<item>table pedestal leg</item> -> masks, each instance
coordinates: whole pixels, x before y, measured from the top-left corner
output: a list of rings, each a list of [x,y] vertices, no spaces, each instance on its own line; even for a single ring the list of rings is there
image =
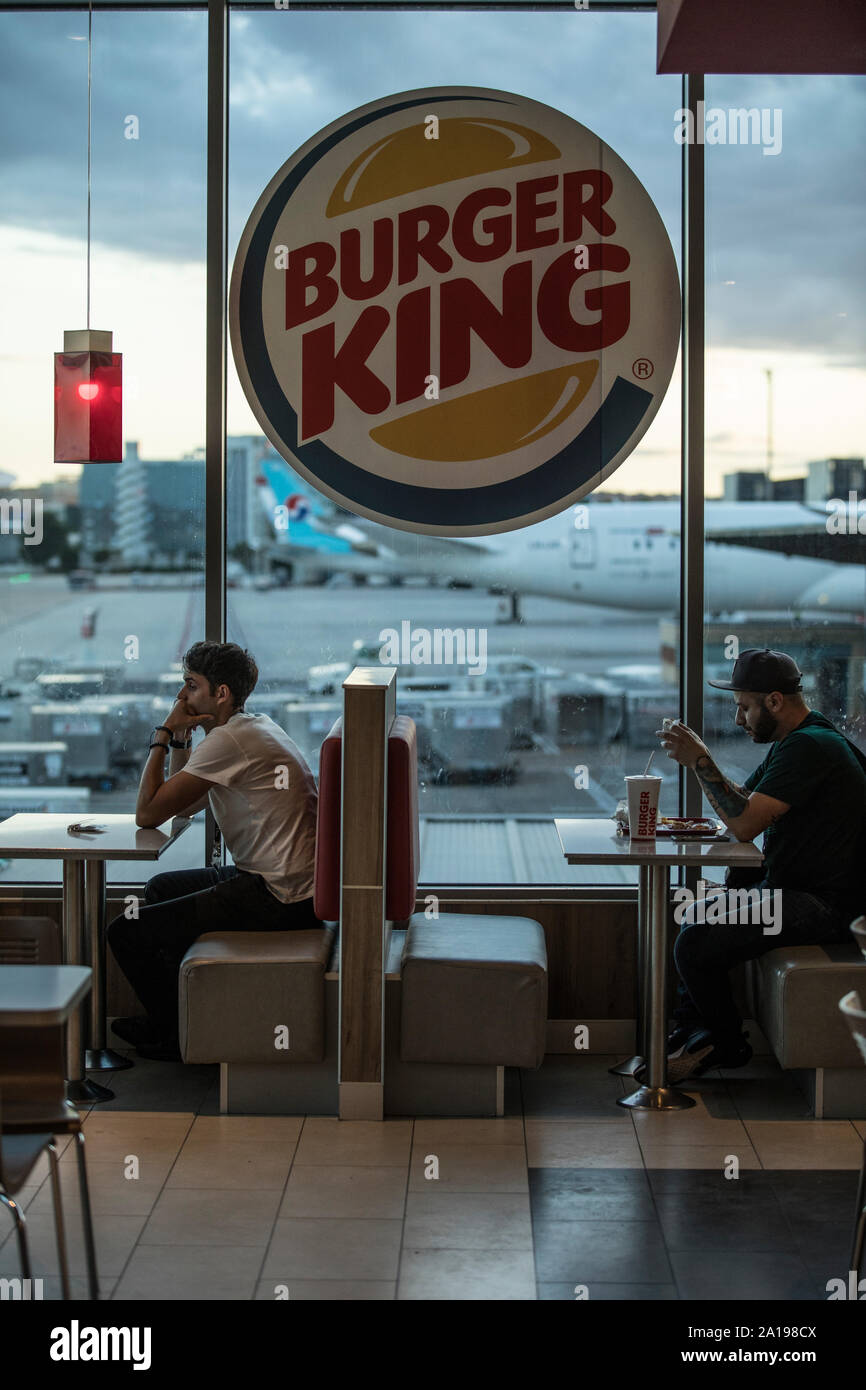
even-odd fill
[[[106,864],[103,860],[90,859],[85,862],[85,919],[89,940],[90,962],[92,973],[92,988],[90,1000],[90,1017],[89,1046],[85,1054],[85,1066],[87,1070],[122,1070],[133,1066],[132,1060],[106,1046],[105,1032],[106,1024],[106,985],[105,898]]]
[[[81,965],[84,910],[84,860],[63,860],[63,956],[65,964]],[[114,1098],[113,1092],[88,1080],[85,1075],[83,1018],[85,1002],[70,1013],[67,1028],[67,1098],[74,1103],[109,1100]]]
[[[639,866],[637,931],[635,1010],[635,1055],[609,1069],[611,1075],[633,1075],[644,1063],[646,1052],[646,1032],[648,970],[647,966],[650,898],[649,885],[649,866]]]
[[[650,868],[650,934],[648,959],[649,973],[649,1011],[647,1021],[647,1043],[648,1059],[646,1083],[631,1095],[618,1098],[617,1104],[629,1108],[656,1110],[676,1110],[694,1107],[694,1098],[668,1085],[666,1044],[667,980],[667,929],[670,885],[670,871],[668,865],[652,864]]]

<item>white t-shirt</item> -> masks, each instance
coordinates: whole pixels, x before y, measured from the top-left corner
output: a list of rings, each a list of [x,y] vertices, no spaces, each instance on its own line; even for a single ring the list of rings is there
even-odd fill
[[[312,896],[316,831],[317,791],[313,775],[299,748],[269,716],[237,712],[223,725],[212,728],[192,752],[183,770],[215,784],[209,792],[210,806],[237,869],[262,876],[271,892],[283,903],[297,902]]]

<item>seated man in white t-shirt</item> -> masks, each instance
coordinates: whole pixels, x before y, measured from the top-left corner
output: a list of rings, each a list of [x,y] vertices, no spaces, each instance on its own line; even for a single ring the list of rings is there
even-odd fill
[[[270,717],[245,713],[244,704],[259,678],[255,660],[236,644],[199,641],[184,656],[184,683],[164,724],[154,729],[138,793],[135,822],[142,827],[156,826],[176,815],[191,815],[209,803],[235,866],[160,874],[149,880],[138,918],[116,917],[106,934],[119,965],[148,1014],[114,1021],[114,1031],[147,1058],[178,1061],[178,970],[187,948],[203,933],[216,930],[287,930],[319,927],[312,901],[318,791],[311,771],[299,749]],[[191,753],[191,733],[196,726],[205,729],[205,737]]]

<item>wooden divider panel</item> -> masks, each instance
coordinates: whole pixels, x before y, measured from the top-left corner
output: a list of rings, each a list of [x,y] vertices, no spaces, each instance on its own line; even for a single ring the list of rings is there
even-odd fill
[[[385,915],[387,775],[388,734],[396,712],[396,671],[392,668],[356,668],[343,683],[343,702],[341,843],[339,1115],[343,1119],[383,1119],[384,1089],[384,979],[389,933]]]

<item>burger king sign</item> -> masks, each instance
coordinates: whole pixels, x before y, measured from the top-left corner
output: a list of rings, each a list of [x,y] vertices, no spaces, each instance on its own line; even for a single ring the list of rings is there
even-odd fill
[[[600,138],[563,113],[521,96],[487,89],[433,88],[396,95],[358,108],[315,135],[286,162],[262,193],[241,237],[230,287],[230,327],[236,366],[252,409],[277,450],[316,488],[355,513],[410,531],[454,536],[505,531],[541,520],[579,500],[613,472],[641,439],[661,403],[674,366],[679,336],[680,296],[674,256],[660,216],[638,178]]]

